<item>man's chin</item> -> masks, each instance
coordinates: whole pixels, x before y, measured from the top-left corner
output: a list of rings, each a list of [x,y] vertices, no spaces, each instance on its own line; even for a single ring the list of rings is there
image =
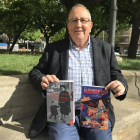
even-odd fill
[[[84,40],[84,37],[82,36],[77,36],[77,38],[76,36],[77,40]]]

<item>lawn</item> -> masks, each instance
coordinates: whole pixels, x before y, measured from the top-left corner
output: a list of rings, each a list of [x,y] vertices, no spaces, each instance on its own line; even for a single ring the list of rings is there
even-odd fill
[[[39,57],[40,59],[41,55],[28,55],[22,54],[24,55],[12,54],[0,54],[0,75],[12,75],[21,74],[28,73],[39,61]]]
[[[123,58],[123,61],[122,62],[118,62],[119,65],[121,70],[140,70],[140,59],[136,58],[138,59],[131,59]]]
[[[21,54],[23,55],[13,54],[0,54],[0,75],[10,75],[23,74],[28,73],[39,61],[40,56],[41,58],[41,54],[35,55],[29,55]],[[134,60],[125,58],[124,57],[122,62],[119,62],[119,67],[120,65],[121,70],[140,70],[140,59],[136,59]]]

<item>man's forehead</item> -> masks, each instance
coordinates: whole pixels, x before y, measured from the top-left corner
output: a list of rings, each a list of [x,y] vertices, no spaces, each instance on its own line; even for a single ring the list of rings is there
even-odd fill
[[[87,9],[83,7],[76,7],[73,9],[72,10],[70,13],[68,18],[75,18],[75,17],[80,15],[80,13],[82,17],[85,18],[89,18],[89,13]]]

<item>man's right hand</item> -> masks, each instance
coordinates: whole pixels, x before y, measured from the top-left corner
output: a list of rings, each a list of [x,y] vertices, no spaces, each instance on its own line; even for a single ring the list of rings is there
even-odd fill
[[[42,77],[42,82],[41,83],[42,89],[46,90],[47,87],[50,82],[58,82],[60,80],[54,75],[47,75]]]

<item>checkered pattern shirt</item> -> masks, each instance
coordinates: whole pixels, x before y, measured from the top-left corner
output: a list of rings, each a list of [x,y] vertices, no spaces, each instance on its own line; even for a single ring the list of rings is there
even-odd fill
[[[70,39],[69,50],[69,54],[68,71],[68,80],[74,80],[75,96],[75,109],[78,110],[80,109],[81,90],[81,85],[94,85],[94,74],[93,57],[92,48],[90,40],[90,36],[89,39],[87,46],[81,50],[77,49],[72,43]]]

